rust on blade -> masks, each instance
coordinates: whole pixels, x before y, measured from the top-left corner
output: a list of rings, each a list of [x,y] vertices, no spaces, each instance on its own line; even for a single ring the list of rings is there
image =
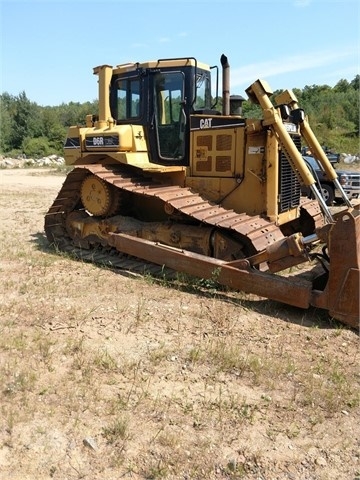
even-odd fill
[[[360,215],[354,216],[351,212],[347,211],[339,215],[336,222],[330,232],[329,247],[329,252],[331,263],[327,292],[328,296],[328,307],[330,315],[356,328],[359,328],[360,316],[360,305],[359,296],[360,288],[359,284],[360,272]]]
[[[330,265],[327,282],[324,290],[313,289],[310,305],[328,310],[329,315],[347,325],[358,330],[360,329],[360,285],[359,281],[360,277],[360,216],[353,215],[355,213],[348,210],[337,216],[337,220],[334,224],[326,225],[327,244],[329,249]]]

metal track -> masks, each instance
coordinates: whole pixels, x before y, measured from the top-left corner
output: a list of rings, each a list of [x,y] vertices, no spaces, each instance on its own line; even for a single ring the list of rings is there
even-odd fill
[[[45,230],[48,240],[61,250],[81,259],[139,273],[149,272],[153,275],[162,275],[170,273],[155,265],[117,253],[108,248],[99,245],[94,249],[88,250],[75,245],[69,235],[66,228],[66,216],[76,208],[80,201],[80,187],[84,177],[90,173],[95,175],[119,189],[146,197],[155,197],[194,220],[225,230],[238,233],[244,244],[255,252],[263,249],[284,237],[279,227],[265,218],[238,213],[213,204],[188,188],[158,183],[137,173],[132,174],[120,167],[99,165],[78,166],[69,173],[57,197],[47,213],[45,219]],[[321,222],[322,215],[316,202],[306,200],[302,206],[314,220],[315,224]]]

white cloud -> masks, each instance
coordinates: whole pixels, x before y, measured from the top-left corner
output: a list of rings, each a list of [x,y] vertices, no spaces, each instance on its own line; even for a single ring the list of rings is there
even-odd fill
[[[168,43],[170,42],[170,38],[168,37],[162,37],[158,39],[159,43]]]
[[[131,47],[134,48],[147,48],[148,46],[147,44],[143,43],[135,43],[131,44]]]
[[[310,5],[312,0],[295,0],[294,2],[294,6],[297,7],[303,8],[308,6]]]
[[[254,78],[267,78],[287,73],[318,68],[327,65],[334,65],[338,62],[348,57],[356,57],[356,50],[351,47],[348,49],[343,49],[340,51],[333,51],[313,52],[306,54],[293,55],[255,64],[251,64],[238,68],[231,69],[231,82],[233,86],[240,86],[254,80]]]

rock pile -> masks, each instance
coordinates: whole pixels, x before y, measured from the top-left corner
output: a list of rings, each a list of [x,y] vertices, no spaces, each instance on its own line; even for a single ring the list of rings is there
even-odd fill
[[[64,165],[65,162],[63,157],[54,154],[49,156],[33,159],[35,158],[28,158],[25,156],[20,156],[16,158],[12,158],[0,155],[0,168],[18,168],[41,167],[56,167]]]
[[[0,168],[13,168],[46,167],[54,167],[61,166],[65,164],[64,157],[53,154],[48,156],[34,159],[35,158],[28,158],[24,155],[19,156],[16,158],[12,158],[0,155]],[[340,162],[347,164],[360,164],[360,155],[354,155],[342,153],[340,156]]]
[[[344,162],[345,164],[360,163],[360,154],[356,155],[344,154],[344,153],[340,155],[340,161]]]

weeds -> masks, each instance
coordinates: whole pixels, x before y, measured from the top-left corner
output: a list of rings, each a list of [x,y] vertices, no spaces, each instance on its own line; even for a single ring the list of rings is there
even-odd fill
[[[101,349],[95,356],[93,362],[94,366],[95,366],[102,370],[106,372],[117,371],[118,367],[116,360],[109,353],[106,349]]]
[[[314,408],[319,408],[328,415],[347,408],[354,408],[360,405],[360,388],[351,382],[337,362],[321,362],[316,371],[322,373],[311,373],[306,376],[302,376],[300,395],[300,404],[307,406]]]
[[[287,471],[300,478],[305,470],[315,478],[340,477],[355,478],[360,399],[358,338],[355,333],[328,322],[314,310],[299,313],[293,309],[282,309],[277,302],[253,302],[249,296],[238,294],[229,296],[226,290],[218,288],[216,271],[212,280],[186,279],[154,281],[148,277],[134,279],[72,259],[69,255],[49,253],[43,234],[43,216],[56,194],[56,190],[22,191],[0,192],[0,197],[7,208],[0,211],[3,228],[1,247],[0,358],[0,413],[1,417],[0,444],[3,448],[1,462],[4,476],[30,477],[79,478],[86,471],[94,478],[119,478],[130,474],[149,479],[190,478],[194,480],[239,479],[255,476],[280,478]],[[321,467],[311,462],[303,445],[321,445],[328,451],[329,464]],[[89,433],[98,440],[100,455],[83,448],[81,439]],[[45,442],[49,432],[57,432],[65,440],[53,449]],[[280,433],[292,442],[293,450],[277,445]]]
[[[108,443],[112,444],[116,444],[120,441],[128,440],[130,438],[129,429],[129,423],[128,418],[125,417],[118,418],[106,427],[103,428],[102,433]]]
[[[36,373],[30,370],[24,369],[23,370],[15,371],[14,372],[10,371],[7,372],[7,379],[3,391],[7,395],[13,395],[19,392],[27,392],[32,391],[35,385],[37,378]]]

